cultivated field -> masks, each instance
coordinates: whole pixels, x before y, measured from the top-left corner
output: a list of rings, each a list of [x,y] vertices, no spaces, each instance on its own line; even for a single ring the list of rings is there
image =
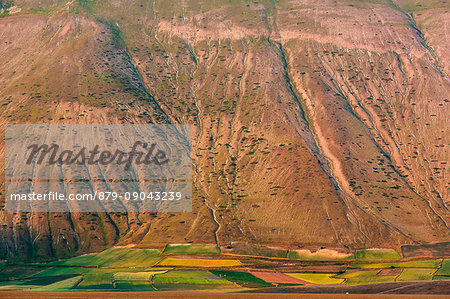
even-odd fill
[[[437,260],[420,260],[416,261],[396,262],[381,263],[361,264],[353,264],[349,267],[356,268],[386,268],[390,267],[405,268],[437,268],[442,262],[441,258]]]
[[[54,262],[53,265],[65,265],[88,266],[115,267],[125,267],[138,265],[141,267],[148,267],[152,266],[160,260],[159,255],[160,251],[156,250],[138,249],[124,248],[118,247],[114,247],[95,254],[89,254],[76,257],[67,260]]]
[[[222,278],[235,283],[242,286],[247,287],[251,287],[256,288],[272,286],[272,284],[265,281],[247,272],[230,271],[216,270],[211,270],[212,273]]]
[[[196,259],[192,258],[188,259],[178,258],[166,258],[157,265],[164,266],[173,266],[196,267],[210,267],[215,268],[226,267],[239,266],[243,264],[239,260],[209,259]]]
[[[357,260],[365,260],[369,261],[374,260],[396,260],[401,258],[401,257],[395,250],[391,249],[369,249],[365,250],[357,250],[356,252],[356,256],[355,256]]]
[[[341,278],[334,278],[335,274],[329,274],[307,273],[288,273],[286,274],[290,276],[298,279],[303,280],[311,284],[323,285],[324,284],[339,284],[345,281]]]
[[[398,256],[391,251],[379,250],[362,251],[358,254],[359,260],[345,258],[336,260],[336,255],[327,260],[321,255],[317,260],[284,258],[261,256],[211,253],[213,248],[208,245],[192,247],[177,247],[169,254],[156,250],[129,248],[111,248],[95,254],[91,254],[44,264],[15,264],[4,262],[0,263],[0,290],[28,290],[43,291],[86,290],[160,291],[215,290],[223,292],[228,290],[277,288],[282,289],[289,286],[312,285],[318,286],[333,285],[343,285],[352,286],[392,282],[399,283],[415,281],[440,281],[449,279],[449,259],[424,259],[391,261]]]
[[[403,270],[400,275],[396,278],[396,281],[411,281],[426,280],[430,280],[434,277],[433,276],[436,271],[435,269],[403,269]]]
[[[350,270],[343,273],[344,274],[339,274],[333,277],[344,279],[344,283],[350,285],[365,284],[372,283],[391,282],[395,280],[396,276],[384,275],[378,275],[379,271],[377,270],[368,270],[364,271],[356,270]]]
[[[256,277],[261,279],[269,283],[278,284],[298,284],[296,285],[304,284],[308,284],[308,282],[304,280],[302,280],[288,274],[281,273],[277,272],[263,272],[251,271],[250,273]]]
[[[220,254],[220,249],[217,245],[211,244],[167,244],[163,251],[163,254]]]

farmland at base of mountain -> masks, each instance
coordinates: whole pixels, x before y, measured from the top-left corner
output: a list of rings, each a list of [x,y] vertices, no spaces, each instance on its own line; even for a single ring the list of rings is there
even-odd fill
[[[220,254],[173,254],[169,257],[165,257],[165,253],[157,250],[152,251],[152,260],[156,257],[160,257],[161,261],[151,266],[140,261],[139,257],[148,254],[148,250],[131,248],[112,248],[101,252],[89,255],[89,264],[85,255],[83,260],[78,257],[51,263],[17,263],[5,262],[0,273],[0,290],[67,291],[153,291],[181,291],[194,290],[198,291],[215,290],[223,292],[234,292],[252,289],[259,290],[274,288],[281,290],[286,287],[315,286],[339,286],[343,288],[349,286],[375,284],[390,282],[442,281],[448,279],[448,259],[435,259],[417,258],[413,260],[401,260],[394,263],[383,260],[372,260],[368,269],[356,259],[338,260],[331,258],[327,260],[321,257],[317,260],[302,260],[256,256]],[[119,254],[124,258],[115,259],[114,267],[104,263],[104,257]],[[315,265],[315,269],[304,268],[305,264]],[[85,261],[85,265],[76,265],[78,261]],[[175,260],[183,262],[176,264]],[[380,249],[380,253],[386,252]]]

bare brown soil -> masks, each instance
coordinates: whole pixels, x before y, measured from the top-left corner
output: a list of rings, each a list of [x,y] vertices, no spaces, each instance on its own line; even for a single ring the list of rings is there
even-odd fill
[[[400,274],[401,273],[403,269],[399,268],[389,268],[385,269],[381,269],[377,274],[377,275],[382,276],[396,276]]]

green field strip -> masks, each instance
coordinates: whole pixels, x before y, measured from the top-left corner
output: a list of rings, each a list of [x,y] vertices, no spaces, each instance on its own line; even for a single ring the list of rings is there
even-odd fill
[[[52,276],[71,275],[81,275],[88,272],[92,270],[93,269],[88,268],[74,267],[49,267],[48,269],[41,272],[31,277],[36,278],[40,277],[40,278]]]
[[[435,275],[437,275],[450,276],[450,259],[447,259],[443,260],[439,268],[436,272]]]
[[[334,276],[334,278],[345,278],[344,284],[353,285],[373,283],[392,282],[396,279],[397,275],[386,275],[380,276],[376,274],[380,271],[378,270],[348,270],[343,273]]]
[[[314,284],[319,284],[317,285],[326,284],[339,284],[343,283],[345,279],[341,278],[334,278],[335,274],[312,273],[283,273],[285,274],[298,279]]]
[[[159,257],[160,251],[152,249],[115,248],[109,248],[99,253],[83,255],[66,260],[54,262],[49,264],[58,265],[90,266],[111,267],[150,267],[157,263],[161,258]]]
[[[239,287],[233,284],[191,284],[181,283],[179,284],[153,284],[154,288],[159,291],[178,291],[199,290],[235,290],[239,288]]]
[[[401,257],[399,253],[392,249],[365,249],[363,250],[357,250],[355,256],[357,261],[358,260],[365,260],[369,261],[384,260],[396,260],[401,259]]]
[[[69,290],[76,286],[78,284],[83,280],[83,276],[76,276],[71,278],[70,278],[57,282],[44,286],[43,286],[34,290],[45,291],[58,291]]]
[[[171,271],[164,273],[155,275],[153,278],[153,284],[171,284],[173,283],[178,284],[221,284],[227,285],[231,284],[229,281],[214,274],[209,271]]]
[[[213,244],[167,244],[164,249],[162,253],[163,254],[174,254],[172,255],[180,254],[180,255],[184,254],[188,255],[190,254],[194,255],[201,254],[220,254],[221,252],[220,248],[217,245]]]
[[[139,272],[120,272],[113,274],[112,280],[113,279],[116,281],[121,281],[119,280],[128,281],[151,281],[154,276],[155,275],[167,273],[169,271],[165,270],[167,271],[159,271]]]
[[[402,268],[438,268],[442,261],[441,259],[436,259],[434,260],[429,260],[411,261],[399,262],[379,263],[361,264],[349,265],[349,268],[363,269],[367,269],[374,268],[374,269],[381,268],[387,268],[391,267]]]
[[[114,271],[110,269],[106,270],[102,269],[93,269],[83,274],[83,281],[77,285],[76,289],[113,289],[112,278]]]
[[[434,275],[436,276],[433,276],[432,280],[450,280],[450,276],[440,276]]]
[[[435,272],[435,269],[425,269],[409,268],[405,268],[401,273],[396,279],[396,281],[413,281],[428,280],[432,280],[433,276]]]
[[[148,281],[120,281],[115,283],[115,289],[124,290],[142,290],[151,291],[155,290],[155,289],[152,284]]]
[[[274,285],[267,282],[247,272],[234,271],[218,270],[211,270],[210,272],[217,276],[218,276],[231,282],[235,283],[244,287],[254,288],[263,287],[270,287]]]

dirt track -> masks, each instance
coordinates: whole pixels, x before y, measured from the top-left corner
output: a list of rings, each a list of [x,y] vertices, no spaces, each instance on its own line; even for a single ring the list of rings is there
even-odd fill
[[[325,285],[321,286],[317,285],[311,286],[272,288],[268,288],[256,290],[248,290],[243,292],[257,293],[282,293],[325,294],[404,294],[419,295],[417,294],[426,295],[434,294],[437,295],[450,295],[450,280],[445,281],[431,281],[409,282],[395,282],[360,285],[353,286],[345,285]]]

